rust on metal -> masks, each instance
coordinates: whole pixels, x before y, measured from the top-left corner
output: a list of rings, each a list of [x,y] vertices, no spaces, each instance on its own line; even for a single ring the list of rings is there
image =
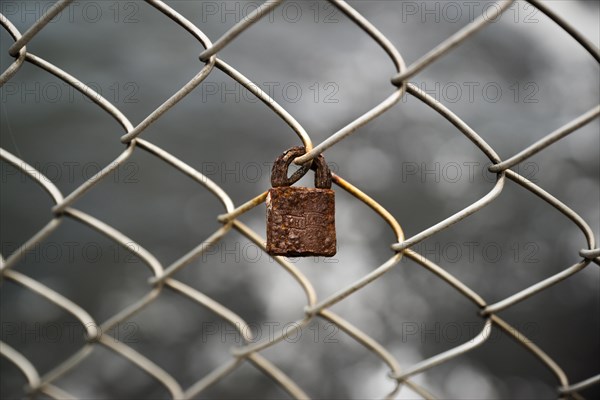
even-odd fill
[[[331,173],[322,155],[316,158],[313,162],[311,168],[315,170],[315,188],[297,187],[290,186],[304,175],[310,169],[305,165],[288,179],[287,170],[291,162],[297,157],[304,154],[305,150],[301,147],[295,147],[282,154],[275,162],[272,172],[272,183],[274,187],[269,190],[266,201],[267,207],[267,250],[269,254],[274,255],[293,257],[306,256],[332,256],[336,254],[335,209],[335,193],[331,188]]]

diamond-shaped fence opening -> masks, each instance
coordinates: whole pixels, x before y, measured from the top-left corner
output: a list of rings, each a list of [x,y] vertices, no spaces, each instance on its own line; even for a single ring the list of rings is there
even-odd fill
[[[580,398],[598,394],[598,300],[600,253],[592,226],[598,222],[598,47],[586,37],[598,29],[598,3],[537,1],[419,2],[270,1],[137,2],[60,0],[55,2],[7,1],[2,3],[2,152],[2,396],[96,397],[249,398],[311,397],[412,398],[459,397]],[[333,258],[291,259],[266,255],[263,208],[272,160],[289,146],[301,144],[308,151],[293,162],[299,166],[322,154],[329,156],[337,198],[338,255]],[[544,80],[560,71],[566,79],[548,86],[546,103],[539,103],[540,84],[522,79],[523,70]],[[133,62],[126,72],[143,80],[119,82],[112,74],[124,62]],[[199,54],[190,76],[182,77],[181,57]],[[122,148],[108,153],[96,139],[109,137]],[[95,121],[90,105],[109,115],[116,124]],[[253,81],[275,73],[299,79]],[[50,211],[41,213],[44,191],[52,203]],[[339,81],[313,82],[320,75],[339,77]],[[161,104],[146,116],[141,110],[149,104]],[[79,75],[96,64],[95,77]],[[544,51],[553,55],[550,64],[541,58]],[[59,79],[41,82],[40,73]],[[582,129],[587,138],[571,140]],[[440,40],[426,52],[422,46]],[[497,80],[481,80],[498,73]]]

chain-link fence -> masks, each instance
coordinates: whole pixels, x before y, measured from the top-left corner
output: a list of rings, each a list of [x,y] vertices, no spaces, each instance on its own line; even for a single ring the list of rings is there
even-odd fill
[[[53,203],[51,219],[28,240],[9,254],[3,254],[1,272],[4,287],[11,282],[46,299],[75,317],[84,328],[86,344],[43,374],[19,349],[2,343],[0,349],[3,357],[15,365],[27,379],[26,394],[46,394],[53,398],[73,398],[56,382],[76,369],[99,348],[105,348],[126,359],[164,386],[172,398],[190,398],[199,396],[249,362],[294,398],[307,398],[311,388],[302,387],[262,353],[271,348],[277,350],[316,320],[326,321],[384,362],[395,388],[386,397],[394,398],[404,391],[433,399],[436,394],[415,379],[422,373],[460,357],[484,344],[496,330],[503,331],[552,372],[558,398],[580,398],[580,392],[600,382],[599,371],[588,370],[588,379],[574,382],[549,354],[499,313],[573,276],[591,264],[600,265],[600,252],[589,224],[568,206],[533,182],[515,171],[515,167],[596,119],[600,113],[598,105],[510,157],[503,158],[468,124],[446,106],[409,80],[490,24],[513,5],[513,1],[501,1],[493,4],[483,13],[408,66],[400,53],[382,32],[345,1],[330,1],[331,5],[357,26],[384,50],[398,73],[393,76],[381,76],[382,81],[391,80],[392,93],[381,102],[316,145],[307,131],[288,111],[251,80],[219,57],[219,53],[234,42],[252,26],[286,1],[280,0],[268,1],[255,8],[214,42],[205,35],[199,23],[187,18],[162,1],[148,0],[147,4],[160,12],[175,25],[191,34],[205,49],[199,56],[201,63],[196,75],[139,123],[135,124],[110,101],[77,77],[29,51],[27,45],[48,28],[48,24],[69,6],[72,0],[61,0],[46,9],[42,16],[23,33],[3,14],[0,23],[15,41],[7,51],[15,60],[1,75],[0,82],[4,86],[28,63],[48,72],[88,98],[118,122],[124,131],[120,139],[126,147],[112,161],[68,194],[63,194],[52,181],[24,159],[2,148],[1,159],[25,174],[48,193]],[[405,97],[416,98],[444,118],[477,147],[491,163],[489,169],[496,177],[493,189],[458,212],[407,238],[398,219],[373,198],[343,178],[344,170],[337,171],[333,179],[338,192],[346,192],[366,205],[392,229],[394,236],[389,242],[390,254],[386,261],[344,288],[318,296],[311,280],[292,260],[274,256],[274,260],[304,292],[305,302],[301,318],[283,327],[277,327],[269,337],[256,340],[251,324],[217,300],[175,277],[177,273],[202,259],[209,250],[235,231],[265,251],[264,237],[242,221],[242,216],[264,203],[266,191],[236,205],[220,185],[164,148],[144,138],[144,133],[218,69],[259,99],[297,135],[307,153],[295,160],[296,165],[308,162],[390,110]],[[432,259],[416,251],[417,245],[493,204],[507,186],[521,186],[560,212],[581,230],[587,242],[586,248],[571,248],[572,265],[565,265],[561,271],[497,301],[487,300]],[[105,182],[135,154],[144,151],[192,179],[193,183],[214,195],[222,204],[224,212],[216,217],[222,226],[194,248],[168,265],[161,263],[153,253],[103,220],[77,208],[77,204],[91,190]],[[348,299],[398,266],[403,257],[411,260],[457,291],[480,310],[481,324],[471,339],[425,359],[407,368],[402,368],[397,355],[373,338],[368,328],[360,329],[331,307]],[[97,320],[82,306],[19,269],[19,264],[28,253],[68,220],[74,221],[100,233],[146,264],[152,275],[148,282],[149,291],[132,304],[106,319]],[[168,291],[187,298],[213,313],[236,329],[244,343],[232,348],[228,360],[188,385],[182,384],[156,362],[122,341],[106,333],[153,305]],[[596,60],[600,61],[599,50],[573,26],[541,1],[528,0],[528,4],[547,16],[566,32]]]

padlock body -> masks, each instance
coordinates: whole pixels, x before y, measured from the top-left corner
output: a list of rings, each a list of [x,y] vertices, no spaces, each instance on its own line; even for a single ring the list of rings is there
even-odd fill
[[[267,202],[267,252],[272,255],[276,255],[292,257],[305,256],[324,256],[329,257],[336,254],[335,209],[335,192],[331,189],[327,189],[285,186],[272,188],[268,191]]]

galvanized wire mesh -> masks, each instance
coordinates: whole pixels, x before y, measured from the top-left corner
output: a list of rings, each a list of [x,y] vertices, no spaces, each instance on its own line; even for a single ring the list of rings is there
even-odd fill
[[[74,397],[54,384],[58,379],[76,367],[99,346],[103,346],[125,358],[160,382],[174,398],[193,398],[225,377],[247,361],[274,380],[293,398],[308,398],[307,394],[278,367],[261,355],[261,351],[276,345],[317,318],[327,320],[378,357],[389,367],[389,378],[396,382],[395,388],[387,397],[395,398],[404,384],[424,398],[435,398],[427,389],[413,382],[412,377],[472,350],[486,341],[492,330],[500,330],[512,337],[549,369],[556,378],[558,398],[579,397],[578,392],[600,382],[598,371],[590,371],[590,378],[581,382],[571,382],[561,367],[543,350],[497,313],[576,274],[591,263],[600,264],[600,249],[588,224],[575,212],[551,194],[511,169],[598,117],[600,106],[594,106],[591,110],[508,158],[503,160],[470,126],[442,104],[408,80],[466,40],[506,10],[514,1],[502,1],[407,67],[401,54],[379,30],[348,4],[340,0],[330,0],[332,4],[358,26],[387,53],[398,73],[390,79],[394,89],[391,95],[316,146],[300,123],[280,105],[239,71],[219,58],[217,54],[284,0],[267,1],[213,43],[195,24],[159,0],[146,0],[149,4],[192,35],[205,49],[199,57],[204,64],[192,79],[136,126],[113,104],[72,75],[28,51],[26,45],[45,28],[48,22],[66,8],[72,0],[59,0],[25,32],[21,34],[3,14],[0,22],[15,40],[7,52],[16,59],[0,77],[0,86],[9,81],[25,62],[46,70],[86,96],[116,120],[125,132],[120,140],[127,146],[112,162],[66,196],[48,179],[24,160],[2,149],[0,155],[3,161],[21,170],[46,191],[54,202],[52,219],[16,251],[1,260],[1,277],[40,295],[76,317],[85,329],[87,344],[69,358],[41,376],[31,362],[17,350],[1,342],[0,353],[20,369],[27,379],[30,393],[42,393],[54,398]],[[295,265],[280,257],[273,258],[297,283],[307,296],[304,316],[290,329],[283,329],[267,339],[253,341],[246,321],[220,303],[173,277],[175,273],[199,258],[205,251],[235,229],[265,251],[264,239],[237,218],[265,201],[266,193],[260,194],[237,207],[220,186],[164,149],[142,138],[145,130],[203,82],[215,69],[219,69],[256,96],[297,134],[307,153],[295,160],[296,165],[308,162],[391,108],[404,96],[414,96],[441,115],[480,149],[492,163],[488,170],[497,175],[497,181],[490,192],[461,211],[409,238],[405,238],[400,223],[378,203],[339,175],[334,175],[334,183],[368,206],[391,227],[395,235],[390,258],[353,284],[322,299],[318,298],[311,282]],[[497,198],[505,186],[513,183],[520,185],[562,213],[581,229],[587,240],[587,248],[573,250],[574,263],[560,272],[502,300],[491,304],[474,291],[431,260],[413,250],[415,245],[482,209]],[[137,150],[150,153],[191,178],[219,199],[225,212],[217,217],[222,226],[198,246],[169,265],[162,265],[154,255],[117,230],[100,220],[76,208],[77,202],[92,188],[104,180]],[[481,331],[471,340],[402,370],[393,354],[363,331],[329,309],[377,279],[396,266],[402,257],[408,257],[452,287],[478,307],[483,323]],[[95,321],[85,309],[47,286],[17,270],[24,254],[58,228],[65,219],[71,219],[99,232],[143,260],[153,275],[149,282],[150,291],[135,303],[103,322]],[[152,304],[166,290],[191,299],[234,326],[246,342],[243,346],[232,348],[230,360],[186,388],[158,365],[124,343],[98,332],[106,332]],[[530,4],[545,14],[568,33],[599,62],[599,50],[565,20],[537,0],[528,0]]]

